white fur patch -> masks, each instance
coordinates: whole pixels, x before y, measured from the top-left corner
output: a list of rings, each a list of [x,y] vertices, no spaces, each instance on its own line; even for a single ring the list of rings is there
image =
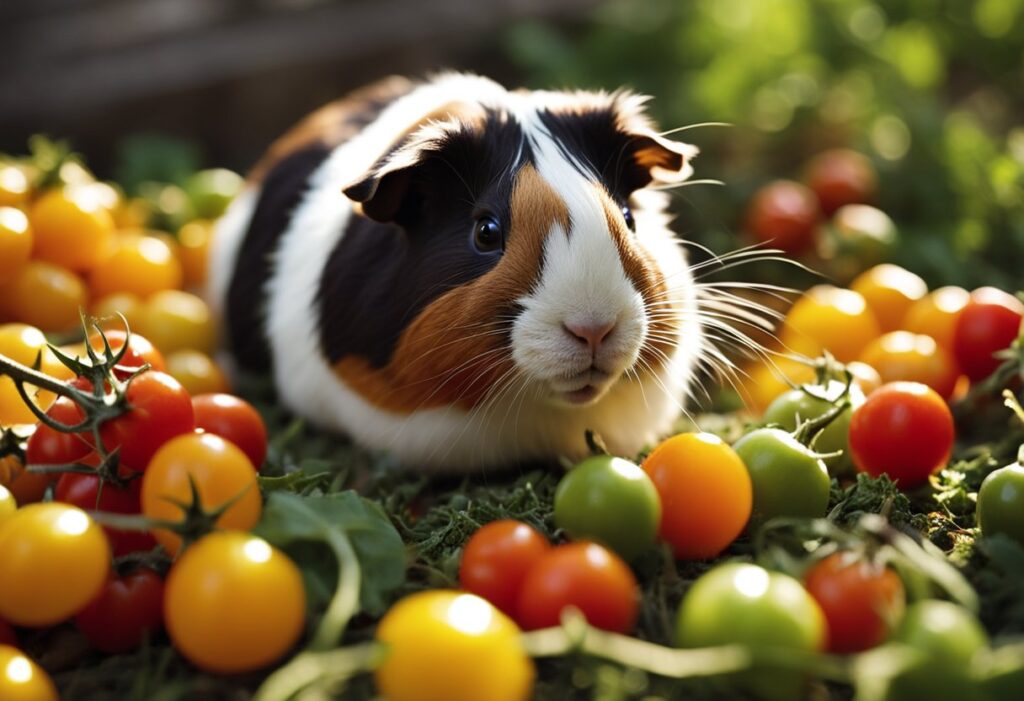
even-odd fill
[[[683,340],[659,370],[621,377],[595,402],[585,407],[557,405],[536,378],[557,375],[560,357],[563,369],[569,341],[560,325],[564,320],[615,318],[622,338],[618,356],[611,341],[607,349],[620,371],[636,362],[636,340],[647,332],[642,299],[625,274],[595,191],[537,127],[536,107],[559,93],[509,93],[488,79],[448,73],[398,99],[356,137],[336,149],[311,177],[309,190],[296,209],[280,242],[268,288],[267,327],[281,399],[293,410],[319,425],[346,432],[362,445],[391,452],[398,461],[412,468],[472,470],[512,461],[561,455],[574,459],[585,456],[584,430],[597,430],[616,454],[631,455],[668,430],[678,416],[701,342],[693,284],[681,250],[667,226],[659,193],[635,194],[638,240],[654,254],[677,303],[694,312],[684,326]],[[453,407],[425,409],[406,415],[380,410],[340,380],[319,351],[316,296],[325,260],[342,236],[353,207],[340,191],[360,178],[409,126],[454,100],[474,100],[492,107],[506,107],[535,138],[538,171],[566,201],[573,224],[572,232],[552,231],[544,248],[544,273],[533,291],[522,300],[525,310],[513,329],[513,355],[523,371],[504,392],[471,412]],[[257,194],[235,204],[219,229],[227,232],[217,244],[210,286],[212,302],[222,305],[239,240],[246,227]]]

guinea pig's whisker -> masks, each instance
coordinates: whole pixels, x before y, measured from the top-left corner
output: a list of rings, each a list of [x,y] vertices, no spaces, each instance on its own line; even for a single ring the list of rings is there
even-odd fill
[[[670,191],[685,187],[696,185],[711,185],[724,186],[725,182],[715,179],[696,179],[694,180],[686,180],[678,183],[649,187],[647,189],[658,191]]]
[[[677,127],[658,133],[659,136],[667,136],[698,128],[711,127],[733,127],[734,124],[726,122],[711,121],[709,122],[703,122]]]

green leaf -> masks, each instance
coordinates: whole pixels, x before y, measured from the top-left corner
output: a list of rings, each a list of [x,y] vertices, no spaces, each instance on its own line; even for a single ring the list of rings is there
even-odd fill
[[[323,591],[334,591],[335,581],[324,587],[324,579],[336,579],[324,565],[324,548],[333,549],[332,540],[339,534],[350,540],[360,568],[359,609],[373,615],[378,615],[384,611],[392,593],[404,582],[406,555],[402,540],[386,515],[378,506],[352,491],[305,497],[283,491],[275,491],[269,495],[262,520],[255,530],[262,537],[293,555],[301,569],[319,580],[314,586],[310,596],[321,606]],[[311,543],[321,547],[309,547]]]

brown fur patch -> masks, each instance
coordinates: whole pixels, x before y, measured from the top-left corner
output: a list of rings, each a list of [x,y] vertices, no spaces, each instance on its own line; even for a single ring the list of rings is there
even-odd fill
[[[604,193],[600,194],[608,226],[619,253],[620,259],[627,276],[639,292],[654,318],[649,325],[648,338],[641,352],[641,359],[652,368],[660,368],[678,340],[679,324],[667,314],[671,309],[665,304],[668,286],[653,255],[647,249],[635,243],[635,234],[629,230],[624,221],[621,211],[611,198]]]
[[[510,322],[500,317],[510,312],[515,300],[528,292],[540,272],[545,239],[553,224],[559,223],[568,231],[569,215],[565,203],[539,175],[533,166],[524,165],[517,175],[511,198],[511,215],[507,248],[500,262],[488,272],[470,283],[449,291],[428,305],[404,331],[388,364],[376,369],[363,357],[348,356],[336,363],[334,369],[344,382],[373,404],[385,410],[402,413],[438,406],[456,405],[468,410],[480,404],[511,367],[512,361],[508,348]]]
[[[355,91],[345,97],[332,102],[311,113],[273,143],[249,173],[248,179],[250,184],[258,184],[274,166],[289,154],[315,143],[321,143],[331,146],[339,145],[357,134],[365,125],[365,119],[360,118],[368,112],[379,111],[381,105],[385,105],[412,90],[416,85],[404,77],[392,76]]]

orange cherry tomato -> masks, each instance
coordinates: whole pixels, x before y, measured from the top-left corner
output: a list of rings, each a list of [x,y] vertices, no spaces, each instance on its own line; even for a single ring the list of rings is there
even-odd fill
[[[902,267],[891,264],[880,264],[869,269],[853,280],[849,288],[862,295],[875,316],[882,331],[886,332],[900,329],[904,318],[910,307],[928,293],[927,286],[923,279]]]
[[[970,298],[968,291],[960,287],[946,286],[935,290],[911,305],[906,314],[901,325],[902,329],[913,333],[931,336],[939,346],[951,353],[953,352],[955,326],[960,313],[967,304]]]
[[[130,329],[134,332],[140,326],[140,319],[143,313],[143,302],[137,295],[126,293],[115,293],[96,300],[91,307],[91,314],[99,319],[102,328],[122,329],[123,325],[117,315],[121,314],[127,321]]]
[[[790,350],[813,357],[828,349],[841,363],[856,360],[867,344],[881,333],[878,321],[862,295],[856,292],[827,285],[818,285],[808,290],[791,308],[785,319],[782,330],[782,341]]]
[[[751,479],[743,461],[729,445],[716,436],[706,433],[682,433],[660,443],[643,462],[642,467],[652,479],[661,499],[662,513],[659,536],[671,546],[678,559],[707,559],[717,555],[735,540],[745,527],[751,515],[753,496]]]
[[[904,331],[895,331],[883,335],[870,343],[860,356],[861,361],[876,369],[883,382],[908,381],[924,383],[945,399],[951,398],[959,376],[955,361],[950,353],[938,345],[930,336],[914,334]]]
[[[84,185],[49,190],[41,195],[31,206],[29,217],[35,236],[34,257],[74,271],[88,271],[107,255],[113,239],[114,223],[106,204],[103,190]]]
[[[38,357],[41,361],[40,370],[44,373],[58,379],[67,379],[70,373],[56,358],[47,346],[44,334],[37,328],[25,324],[14,323],[0,325],[0,354],[26,366],[33,366]],[[21,398],[12,379],[8,377],[0,377],[0,426],[9,426],[15,424],[32,424],[36,422],[35,416]],[[52,392],[40,390],[32,385],[26,385],[27,392],[39,408],[46,410],[56,398]]]

